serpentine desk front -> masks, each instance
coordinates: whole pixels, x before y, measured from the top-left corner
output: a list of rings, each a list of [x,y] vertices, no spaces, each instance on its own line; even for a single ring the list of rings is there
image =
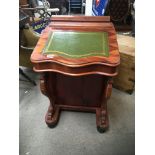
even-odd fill
[[[40,80],[40,86],[41,92],[49,98],[50,103],[45,119],[46,122],[49,127],[53,127],[57,124],[61,110],[70,110],[92,112],[96,112],[96,122],[97,128],[99,132],[104,132],[108,127],[108,120],[107,101],[111,94],[112,88],[112,77],[117,75],[117,67],[120,62],[116,33],[113,25],[110,21],[110,18],[105,16],[91,17],[93,16],[54,16],[51,18],[51,22],[42,33],[40,38],[31,56],[31,60],[34,67],[34,71],[43,73]]]

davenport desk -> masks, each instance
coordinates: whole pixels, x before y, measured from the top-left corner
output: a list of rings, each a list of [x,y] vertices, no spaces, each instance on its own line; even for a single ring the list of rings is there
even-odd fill
[[[50,104],[47,113],[45,117],[46,124],[50,127],[54,127],[57,123],[60,115],[61,110],[70,110],[92,112],[96,112],[96,122],[97,128],[99,132],[104,132],[108,127],[108,120],[107,101],[111,94],[112,88],[112,77],[117,76],[117,67],[120,62],[116,33],[113,25],[110,21],[110,18],[105,16],[96,17],[86,16],[54,16],[51,18],[51,22],[42,33],[40,38],[31,56],[31,60],[34,67],[34,71],[43,73],[40,80],[40,88],[42,93],[49,98]]]

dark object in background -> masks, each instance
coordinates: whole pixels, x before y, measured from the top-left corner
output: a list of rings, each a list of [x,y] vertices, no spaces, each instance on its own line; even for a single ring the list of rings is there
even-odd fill
[[[132,7],[131,11],[132,17],[132,36],[135,37],[135,3],[136,2],[132,3]]]
[[[121,21],[126,20],[127,17],[130,11],[130,0],[110,0],[108,6],[108,14],[109,14],[112,21]]]
[[[74,13],[81,14],[82,12],[82,0],[70,0],[70,7],[69,5],[70,9],[69,7],[70,11],[68,12],[72,13]]]
[[[69,1],[67,0],[64,0],[64,2],[62,4],[66,9],[67,14],[69,11]]]
[[[49,2],[51,7],[54,8],[59,8],[60,10],[60,14],[66,14],[68,13],[69,9],[69,4],[68,0],[48,0],[48,2]],[[67,9],[66,10],[66,12],[64,13],[63,8]]]
[[[39,6],[39,4],[38,0],[29,0],[29,3],[30,7],[34,8],[38,6]]]
[[[27,5],[28,4],[28,0],[19,0],[19,5]]]
[[[29,19],[29,16],[21,10],[19,10],[19,28],[23,28],[23,27]]]
[[[131,13],[132,5],[134,2],[134,0],[109,0],[105,14],[106,15],[110,16],[111,20],[112,20],[117,31],[131,31],[132,29],[132,15]]]

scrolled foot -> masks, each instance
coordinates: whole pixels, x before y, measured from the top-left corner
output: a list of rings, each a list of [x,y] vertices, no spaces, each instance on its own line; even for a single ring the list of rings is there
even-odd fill
[[[57,122],[53,124],[48,124],[46,121],[46,123],[49,128],[53,128],[56,127],[58,122]]]
[[[59,107],[55,107],[54,111],[49,105],[49,107],[45,117],[45,121],[47,125],[49,128],[53,128],[57,125],[59,118],[59,116],[60,112]]]
[[[97,128],[98,132],[103,133],[107,130],[107,127],[103,127],[97,126]]]
[[[96,110],[96,121],[97,129],[100,133],[104,133],[108,128],[108,123],[109,125],[108,121],[108,117],[107,110],[105,109],[100,109],[100,108]]]

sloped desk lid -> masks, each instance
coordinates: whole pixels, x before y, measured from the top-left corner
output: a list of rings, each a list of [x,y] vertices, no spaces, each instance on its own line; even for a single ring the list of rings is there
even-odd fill
[[[108,33],[106,32],[79,32],[65,31],[61,31],[59,32],[54,32],[49,35],[48,40],[43,51],[43,54],[50,56],[51,55],[57,55],[62,57],[73,58],[75,59],[80,58],[94,56],[103,56],[108,57],[109,55],[108,35]]]
[[[113,24],[107,20],[107,17],[101,17],[75,16],[77,17],[72,16],[68,16],[64,17],[60,16],[56,16],[51,18],[52,21],[46,28],[42,33],[40,38],[31,56],[31,60],[34,65],[34,71],[55,71],[59,72],[63,66],[67,70],[75,68],[73,75],[76,75],[78,68],[84,73],[87,65],[89,73],[96,72],[91,69],[91,67],[94,67],[99,70],[101,66],[104,67],[109,67],[109,69],[115,68],[113,72],[113,76],[116,73],[116,68],[119,64],[120,60],[117,41],[116,34]],[[97,71],[96,73],[106,74],[109,70],[107,68],[106,71]],[[56,69],[53,69],[54,64]]]

